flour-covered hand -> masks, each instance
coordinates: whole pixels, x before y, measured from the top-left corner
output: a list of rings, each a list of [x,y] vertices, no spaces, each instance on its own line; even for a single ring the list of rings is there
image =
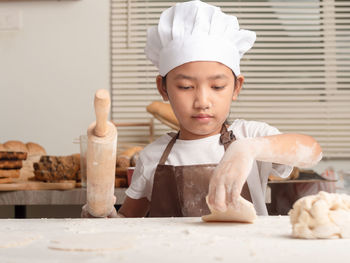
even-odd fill
[[[226,211],[228,205],[234,206],[239,197],[244,184],[252,167],[254,160],[254,155],[246,140],[241,140],[233,142],[225,153],[221,161],[216,168],[209,185],[208,201],[212,208],[222,212]]]

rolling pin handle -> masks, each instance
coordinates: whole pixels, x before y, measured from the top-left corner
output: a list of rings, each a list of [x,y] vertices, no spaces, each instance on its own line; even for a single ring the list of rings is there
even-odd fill
[[[99,137],[103,137],[107,135],[108,131],[108,123],[107,123],[110,106],[110,96],[108,91],[104,89],[98,89],[95,95],[94,103],[96,118],[96,126],[94,130],[94,134]]]

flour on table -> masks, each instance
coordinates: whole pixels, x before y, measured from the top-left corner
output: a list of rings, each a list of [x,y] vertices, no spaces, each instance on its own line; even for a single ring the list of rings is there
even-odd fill
[[[20,231],[22,232],[12,232],[0,233],[0,248],[7,248],[20,247],[28,245],[37,240],[41,238],[41,235],[40,235],[33,233],[27,233]]]
[[[289,213],[291,222],[293,229],[292,236],[299,238],[313,239],[320,238],[350,238],[350,196],[345,194],[332,194],[321,191],[316,195],[306,196],[296,201]]]
[[[256,218],[257,218],[255,209],[253,204],[250,202],[241,197],[238,200],[234,206],[229,205],[226,211],[222,212],[215,210],[209,205],[208,200],[208,196],[206,199],[209,208],[211,212],[211,214],[203,216],[202,219],[204,221],[216,221],[220,222],[221,221],[230,222],[253,223]]]
[[[67,235],[53,239],[51,241],[49,245],[50,249],[70,251],[100,251],[121,250],[126,249],[132,247],[135,238],[132,236],[118,232],[103,232],[105,233],[83,234],[77,234]]]

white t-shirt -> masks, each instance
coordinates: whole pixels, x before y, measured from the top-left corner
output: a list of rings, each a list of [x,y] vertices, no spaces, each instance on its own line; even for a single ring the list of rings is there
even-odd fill
[[[175,166],[186,165],[209,164],[218,164],[224,155],[224,147],[219,141],[220,133],[206,138],[195,140],[185,140],[177,139],[171,151],[165,164]],[[150,144],[141,152],[133,174],[132,183],[125,193],[130,197],[134,199],[139,199],[145,197],[150,201],[151,199],[154,175],[156,168],[165,149],[172,137],[166,134]],[[252,200],[258,215],[268,215],[265,202],[266,185],[270,174],[284,178],[289,176],[293,168],[286,165],[255,161],[247,179],[248,188],[249,188]],[[232,130],[237,140],[244,138],[250,138],[280,134],[279,130],[263,122],[249,121],[238,119],[237,118],[227,130]]]

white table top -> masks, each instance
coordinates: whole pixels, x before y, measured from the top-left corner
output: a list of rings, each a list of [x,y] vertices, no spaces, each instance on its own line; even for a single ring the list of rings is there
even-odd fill
[[[318,240],[303,240],[291,238],[291,227],[288,216],[281,216],[277,217],[259,217],[254,224],[210,223],[203,223],[200,218],[149,218],[127,219],[0,219],[0,235],[3,237],[16,232],[25,235],[34,234],[40,237],[31,243],[19,247],[7,248],[0,248],[0,262],[115,262],[231,262],[298,262],[350,262],[350,239]],[[112,237],[114,242],[128,239],[131,243],[122,249],[107,251],[89,252],[65,251],[50,249],[53,241],[63,237],[67,237],[79,235],[83,239],[92,235],[95,243],[101,245],[100,232]]]

